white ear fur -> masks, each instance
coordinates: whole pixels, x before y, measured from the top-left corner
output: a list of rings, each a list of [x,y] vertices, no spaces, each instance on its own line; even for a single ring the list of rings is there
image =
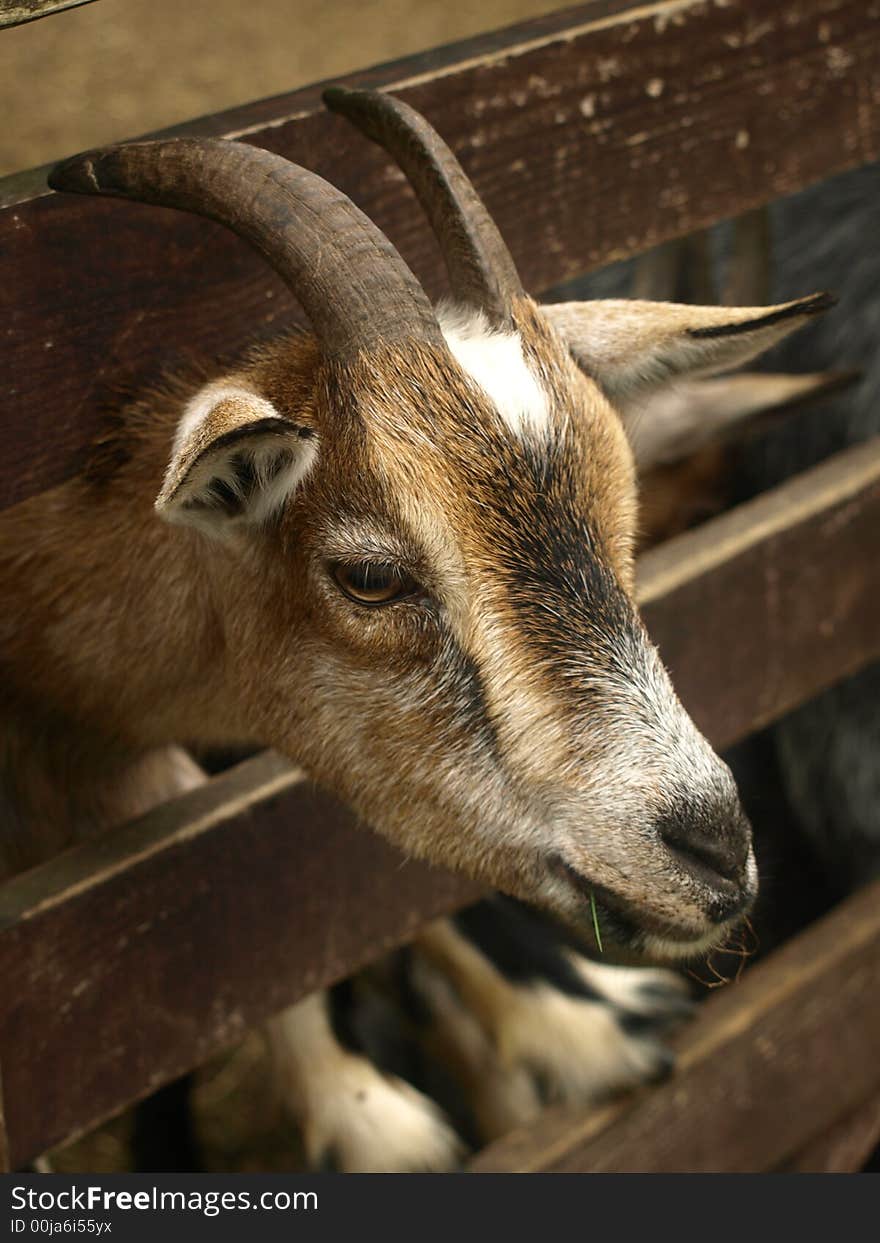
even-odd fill
[[[710,375],[743,365],[834,303],[828,295],[820,294],[777,306],[757,308],[706,307],[632,300],[599,300],[591,302],[548,305],[542,308],[583,370],[599,384],[622,414],[631,402],[644,399],[645,395],[679,378]]]
[[[681,460],[701,448],[729,437],[735,427],[771,410],[780,410],[836,390],[856,379],[852,373],[828,372],[795,375],[743,372],[735,375],[695,380],[685,380],[647,394],[642,401],[630,402],[623,412],[623,421],[639,471]]]
[[[283,418],[269,401],[241,385],[230,381],[217,381],[202,388],[188,404],[180,420],[171,460],[154,508],[168,522],[194,526],[211,536],[221,536],[235,528],[260,524],[281,508],[307,473],[317,455],[312,429],[294,424]]]

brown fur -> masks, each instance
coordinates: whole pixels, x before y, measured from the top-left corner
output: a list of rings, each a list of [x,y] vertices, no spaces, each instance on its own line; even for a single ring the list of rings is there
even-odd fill
[[[4,785],[21,829],[5,848],[13,868],[111,822],[120,808],[100,792],[123,787],[168,746],[272,745],[306,766],[405,850],[470,873],[519,896],[548,905],[587,932],[583,884],[600,898],[608,930],[624,940],[699,941],[724,921],[700,878],[687,875],[656,838],[652,820],[689,801],[720,843],[741,842],[743,829],[729,777],[680,709],[641,627],[631,598],[635,517],[635,469],[621,422],[596,380],[579,368],[547,315],[524,297],[513,306],[524,358],[547,398],[546,423],[519,436],[446,348],[426,341],[380,344],[342,363],[323,358],[311,337],[293,336],[253,352],[224,382],[234,388],[172,453],[183,407],[201,385],[169,385],[117,416],[82,477],[0,516],[0,580],[7,605],[0,648],[9,694],[2,724]],[[316,444],[314,464],[276,517],[256,525],[228,523],[217,540],[194,528],[157,521],[154,499],[185,523],[194,473],[242,442],[268,437]],[[382,609],[365,609],[341,596],[327,563],[390,557],[419,583],[418,595]],[[638,338],[639,349],[675,351],[675,335],[657,309]],[[672,325],[709,323],[712,365],[720,354],[720,314],[669,308]],[[610,331],[618,374],[621,337]],[[684,368],[701,347],[686,343]],[[736,357],[749,352],[737,330]],[[599,322],[591,305],[586,329]]]

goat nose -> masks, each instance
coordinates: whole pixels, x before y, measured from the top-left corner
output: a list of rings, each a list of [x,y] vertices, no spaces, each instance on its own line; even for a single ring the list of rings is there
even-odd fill
[[[744,875],[750,847],[750,826],[739,807],[718,810],[715,814],[708,814],[706,809],[684,805],[678,809],[663,816],[658,825],[659,836],[681,866],[699,880],[717,886],[718,882],[740,882]]]

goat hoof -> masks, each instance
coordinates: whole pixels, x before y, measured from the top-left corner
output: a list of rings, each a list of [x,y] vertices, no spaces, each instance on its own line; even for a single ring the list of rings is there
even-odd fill
[[[452,1171],[460,1166],[465,1154],[464,1145],[441,1109],[428,1098],[401,1079],[380,1072],[364,1059],[358,1059],[358,1063],[337,1087],[317,1102],[316,1112],[309,1118],[304,1139],[310,1167],[317,1170],[350,1173],[440,1172]]]

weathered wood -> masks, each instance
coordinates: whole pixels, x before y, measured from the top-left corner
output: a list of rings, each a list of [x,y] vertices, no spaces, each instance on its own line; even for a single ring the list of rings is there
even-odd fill
[[[305,992],[347,974],[384,948],[411,935],[421,922],[475,894],[465,882],[402,860],[277,757],[266,755],[95,843],[78,848],[0,888],[0,1040],[13,1159],[18,1164],[203,1060],[214,1049]],[[880,518],[880,443],[848,451],[792,483],[644,557],[639,581],[650,627],[673,666],[683,698],[716,744],[723,744],[812,694],[857,661],[880,655],[880,562],[875,553]]]
[[[425,113],[455,148],[497,219],[530,290],[544,290],[600,263],[691,232],[880,154],[880,0],[668,0],[632,7],[620,0],[604,0],[449,48],[347,77],[347,83],[388,86]],[[206,221],[132,204],[46,195],[43,174],[7,181],[0,219],[3,427],[5,452],[0,467],[0,505],[12,503],[75,474],[106,408],[195,353],[211,358],[292,323],[297,315],[288,294],[245,245]],[[433,295],[443,290],[438,252],[412,196],[383,154],[320,106],[318,86],[181,126],[177,132],[238,136],[288,155],[341,185],[388,232]]]
[[[861,1171],[880,1141],[880,1092],[877,1092],[850,1114],[835,1123],[824,1132],[817,1136],[784,1165],[783,1172],[818,1173],[853,1173]]]
[[[9,1148],[7,1131],[5,1119],[5,1112],[3,1094],[2,1067],[0,1067],[0,1173],[6,1172],[11,1168],[9,1162]]]
[[[632,287],[628,296],[655,301],[675,301],[706,305],[720,301],[715,293],[712,275],[708,232],[703,231],[666,242],[640,255],[636,261]]]
[[[771,228],[769,211],[765,207],[755,209],[739,217],[734,223],[731,253],[728,258],[728,265],[722,301],[727,305],[742,306],[767,304],[771,299]]]
[[[741,982],[713,995],[679,1042],[678,1070],[667,1083],[624,1103],[586,1116],[548,1115],[533,1128],[516,1133],[490,1147],[474,1161],[473,1169],[484,1172],[762,1172],[778,1167],[809,1138],[860,1106],[880,1088],[880,1007],[870,1003],[880,985],[880,881],[857,894],[745,975]]]
[[[0,0],[0,28],[16,26],[93,2],[95,0]]]
[[[0,892],[0,1059],[3,1069],[11,1161],[17,1167],[60,1140],[94,1125],[107,1115],[179,1075],[296,998],[342,976],[414,934],[420,923],[477,895],[474,885],[404,859],[278,757],[267,753],[212,781],[209,785],[7,884]]]
[[[676,536],[730,509],[739,502],[736,494],[741,456],[749,453],[749,443],[772,427],[789,424],[788,434],[796,438],[799,429],[792,424],[809,408],[847,390],[861,381],[862,373],[855,371],[822,372],[821,380],[784,403],[722,429],[718,438],[674,460],[649,469],[639,480],[639,550],[644,551]]]
[[[880,656],[880,558],[877,551],[880,525],[880,442],[874,441],[843,452],[787,483],[645,554],[639,562],[639,594],[643,615],[688,710],[716,747],[724,748],[783,715],[798,704]]]

